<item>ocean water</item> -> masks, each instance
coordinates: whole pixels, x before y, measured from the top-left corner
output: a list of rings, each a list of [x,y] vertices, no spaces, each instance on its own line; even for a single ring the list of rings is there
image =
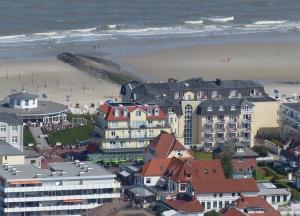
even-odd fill
[[[45,0],[41,1],[35,0],[0,0],[0,48],[3,50],[18,46],[31,46],[40,45],[50,47],[60,44],[77,43],[95,41],[102,41],[109,44],[113,41],[122,41],[140,39],[161,39],[165,40],[172,39],[198,38],[203,39],[215,37],[261,34],[297,34],[300,30],[300,0],[294,0],[146,0]]]

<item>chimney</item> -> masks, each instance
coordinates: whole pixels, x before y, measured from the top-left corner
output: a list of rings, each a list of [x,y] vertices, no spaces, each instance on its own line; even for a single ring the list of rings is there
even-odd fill
[[[221,79],[217,78],[215,81],[215,82],[219,87],[221,84]]]
[[[75,164],[78,168],[79,166],[80,161],[79,160],[75,160]]]
[[[80,164],[80,168],[83,169],[84,167],[84,163],[82,161]]]
[[[8,167],[8,171],[11,172],[12,172],[12,170],[13,166],[9,165]]]
[[[86,165],[83,166],[84,172],[88,172],[88,166]]]

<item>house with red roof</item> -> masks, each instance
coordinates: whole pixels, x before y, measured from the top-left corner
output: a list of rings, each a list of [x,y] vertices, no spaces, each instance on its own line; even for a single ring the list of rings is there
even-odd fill
[[[151,141],[149,145],[145,150],[145,160],[148,161],[155,158],[162,158],[160,159],[166,158],[170,158],[174,157],[186,159],[194,159],[194,154],[191,150],[186,148],[183,144],[177,140],[174,134],[171,134],[164,131],[162,131],[159,136],[158,136],[153,140]]]
[[[245,196],[241,196],[241,197],[231,204],[221,210],[220,212],[222,216],[280,216],[280,213],[275,210],[265,199],[259,196],[255,196],[249,197]]]
[[[186,194],[179,194],[174,198],[166,199],[164,202],[164,208],[167,210],[162,213],[162,215],[188,215],[201,216],[203,215],[205,210],[197,198],[193,196],[189,196]]]
[[[112,103],[106,102],[101,104],[98,110],[98,116],[95,125],[96,141],[100,144],[100,148],[105,152],[126,151],[135,151],[139,150],[142,152],[144,147],[149,145],[150,141],[159,135],[163,131],[170,132],[171,130],[170,126],[168,123],[168,116],[158,105],[140,105],[128,103]]]
[[[255,179],[227,179],[224,174],[220,160],[217,159],[213,160],[191,160],[172,157],[174,158],[157,159],[153,159],[149,161],[143,166],[138,175],[137,180],[138,183],[149,187],[159,188],[173,194],[180,193],[187,193],[191,194],[197,198],[206,211],[213,209],[220,210],[242,196],[257,196],[259,191]]]

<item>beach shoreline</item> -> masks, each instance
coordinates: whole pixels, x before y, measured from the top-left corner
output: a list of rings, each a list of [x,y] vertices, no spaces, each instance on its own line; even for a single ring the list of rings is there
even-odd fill
[[[142,80],[149,81],[166,81],[171,77],[181,80],[196,77],[201,77],[207,80],[213,80],[217,78],[226,79],[249,79],[258,81],[264,85],[268,93],[273,94],[275,88],[281,93],[289,95],[300,92],[300,75],[298,71],[300,67],[300,62],[297,58],[300,54],[300,41],[269,41],[263,40],[254,41],[240,40],[236,41],[232,40],[215,43],[200,43],[196,41],[188,40],[177,44],[168,44],[160,47],[158,42],[155,48],[148,49],[155,41],[147,42],[138,52],[127,49],[139,49],[130,44],[123,45],[118,51],[116,44],[111,49],[104,47],[99,50],[94,51],[91,44],[83,45],[73,49],[66,49],[85,55],[105,58],[112,61]],[[74,106],[78,103],[82,105],[98,104],[100,100],[119,99],[120,86],[104,79],[100,79],[90,75],[58,60],[56,55],[65,50],[63,45],[49,50],[39,59],[35,54],[26,59],[13,58],[0,61],[0,98],[4,98],[13,89],[19,90],[23,87],[34,93],[45,94],[52,100],[63,103],[70,106]],[[70,101],[65,101],[68,94]],[[43,53],[41,49],[36,53]],[[47,87],[44,86],[47,79]]]

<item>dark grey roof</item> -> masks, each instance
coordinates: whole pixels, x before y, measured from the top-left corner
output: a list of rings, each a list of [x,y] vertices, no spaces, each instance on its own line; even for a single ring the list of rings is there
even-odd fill
[[[27,100],[34,99],[38,98],[38,95],[34,94],[28,93],[26,91],[23,91],[15,93],[8,95],[8,96],[10,100],[18,99],[22,99]]]
[[[243,98],[235,98],[233,99],[229,99],[211,100],[207,100],[200,103],[197,108],[197,111],[196,111],[198,115],[203,115],[210,114],[208,115],[226,114],[232,114],[237,115],[235,114],[240,114],[241,106],[243,102],[245,103],[248,101],[249,104],[253,105],[251,102]],[[219,109],[221,105],[225,111],[220,111]],[[209,106],[210,107],[212,108],[212,111],[208,111]],[[233,105],[235,108],[235,110],[230,109]]]
[[[16,148],[12,146],[6,142],[2,140],[0,140],[0,155],[4,156],[8,155],[6,156],[22,155],[24,155],[24,153]]]
[[[25,155],[25,158],[36,158],[41,156],[39,153],[33,150],[29,149],[24,149],[24,151],[23,151]]]
[[[223,152],[231,152],[233,158],[246,157],[258,157],[259,155],[250,148],[247,145],[240,142],[231,141],[227,141],[217,149],[215,151],[216,154],[219,154]],[[244,148],[244,152],[237,152],[236,149],[239,148]]]
[[[248,80],[223,80],[217,79],[214,81],[206,81],[201,78],[194,78],[183,81],[178,81],[170,78],[168,82],[150,83],[141,83],[137,81],[132,81],[122,85],[121,90],[121,95],[127,95],[127,98],[131,97],[133,99],[135,96],[135,101],[140,104],[157,104],[163,107],[179,107],[174,111],[179,112],[180,110],[180,100],[179,102],[174,99],[175,92],[179,92],[182,94],[187,91],[191,91],[195,93],[201,91],[206,98],[209,99],[213,91],[217,91],[219,95],[223,98],[228,98],[230,94],[231,90],[236,90],[236,93],[242,97],[251,97],[251,90],[256,89],[259,93],[256,98],[267,96],[262,85],[254,81]]]
[[[284,103],[283,105],[292,109],[296,111],[300,112],[300,103]]]
[[[24,117],[33,116],[46,116],[49,114],[56,114],[61,113],[67,111],[67,107],[64,105],[59,103],[48,101],[43,101],[39,100],[38,103],[38,107],[36,108],[27,109],[13,108],[9,107],[9,106],[6,101],[0,101],[0,112],[12,113],[22,118]]]
[[[15,114],[14,113],[0,112],[0,122],[4,122],[9,124],[10,125],[21,125],[22,123],[21,119]]]

